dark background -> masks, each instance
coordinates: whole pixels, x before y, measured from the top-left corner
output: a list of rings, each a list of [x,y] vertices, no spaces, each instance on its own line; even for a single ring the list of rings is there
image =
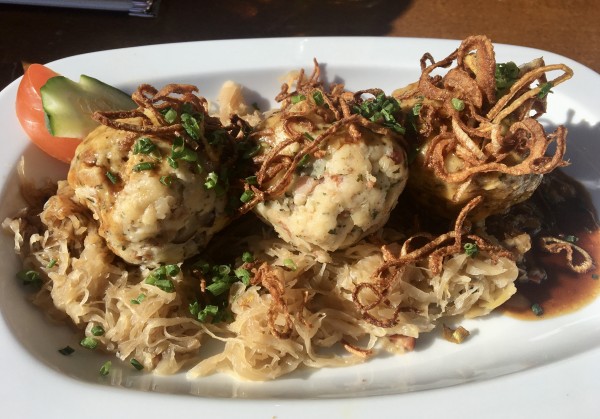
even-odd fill
[[[367,35],[372,36],[404,36],[461,39],[470,34],[487,34],[495,42],[528,46],[551,51],[570,57],[600,72],[600,9],[597,0],[539,0],[535,1],[517,0],[291,0],[162,0],[157,18],[131,17],[126,13],[0,4],[0,89],[22,74],[22,62],[37,62],[44,63],[71,55],[108,49],[151,44],[201,40],[266,37]]]

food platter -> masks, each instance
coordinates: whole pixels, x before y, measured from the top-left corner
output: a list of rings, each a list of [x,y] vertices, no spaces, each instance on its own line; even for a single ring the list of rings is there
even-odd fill
[[[237,413],[283,418],[322,415],[337,417],[363,417],[375,411],[394,411],[427,417],[505,417],[514,413],[561,417],[568,413],[581,417],[592,417],[593,395],[600,368],[600,299],[575,313],[540,321],[522,321],[496,314],[460,323],[473,332],[473,337],[460,346],[444,341],[436,331],[419,339],[417,350],[401,357],[377,357],[364,364],[341,369],[305,370],[269,383],[242,382],[220,375],[188,381],[183,373],[166,378],[135,371],[125,365],[115,367],[108,377],[99,377],[98,368],[110,356],[82,350],[67,358],[57,351],[67,345],[77,347],[77,338],[69,327],[49,323],[26,299],[26,292],[13,277],[20,267],[7,234],[0,241],[3,267],[0,282],[0,347],[4,368],[0,383],[6,410],[27,417],[43,412],[49,416],[106,415],[96,404],[110,407],[111,416],[134,414],[152,417],[196,411],[227,416]],[[85,73],[130,92],[141,82],[159,86],[172,82],[196,84],[207,99],[215,99],[223,82],[230,79],[244,85],[246,100],[263,108],[273,107],[284,73],[299,68],[311,69],[313,57],[321,62],[327,82],[344,82],[351,89],[378,87],[389,92],[419,78],[419,59],[425,51],[440,59],[456,48],[458,41],[398,38],[294,38],[200,42],[150,46],[101,52],[66,58],[49,64],[52,69],[74,80]],[[575,62],[552,53],[520,47],[496,45],[498,61],[527,62],[542,55],[548,63],[565,63],[575,71],[573,79],[557,88],[549,100],[549,109],[542,121],[548,128],[564,123],[569,130],[568,158],[572,164],[565,171],[586,186],[597,208],[600,204],[600,169],[594,156],[600,154],[600,75]],[[14,114],[14,101],[18,84],[17,80],[0,93],[0,119],[5,147],[0,158],[2,189],[0,216],[4,220],[24,204],[19,196],[16,169],[20,156],[24,154],[27,176],[35,180],[64,178],[68,167],[45,156],[27,141]]]

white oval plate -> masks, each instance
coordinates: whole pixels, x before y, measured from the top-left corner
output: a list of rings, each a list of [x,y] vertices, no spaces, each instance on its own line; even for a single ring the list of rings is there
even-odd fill
[[[240,382],[222,375],[187,381],[183,373],[163,378],[134,370],[113,360],[114,367],[108,377],[99,377],[98,368],[110,357],[79,348],[76,336],[69,327],[50,324],[26,299],[26,292],[13,277],[20,267],[9,237],[3,234],[0,240],[0,256],[3,262],[0,277],[0,346],[2,410],[23,417],[41,416],[58,417],[140,417],[237,415],[281,418],[332,417],[361,418],[386,412],[412,417],[487,418],[521,417],[528,415],[547,418],[571,416],[582,418],[594,418],[600,371],[600,300],[575,313],[548,320],[529,322],[496,315],[463,323],[474,335],[461,346],[445,342],[436,331],[419,339],[417,350],[404,356],[376,358],[362,365],[339,369],[302,371],[269,383]],[[459,41],[392,38],[293,38],[199,42],[150,46],[100,52],[67,58],[49,64],[52,69],[76,80],[82,72],[131,92],[141,82],[159,86],[171,82],[198,84],[202,95],[213,100],[223,82],[230,79],[245,85],[248,103],[257,102],[262,110],[275,105],[272,99],[280,88],[279,76],[302,67],[310,71],[315,57],[322,63],[327,81],[343,81],[352,90],[379,86],[388,92],[418,79],[420,55],[428,51],[439,60],[458,47]],[[597,158],[600,153],[600,76],[582,65],[552,53],[520,47],[496,45],[498,61],[525,62],[542,55],[548,63],[564,62],[574,68],[575,78],[553,90],[544,123],[550,127],[564,123],[569,129],[568,157],[573,164],[566,170],[586,185],[598,207],[600,203],[600,173]],[[0,219],[13,214],[23,204],[18,194],[15,165],[24,152],[33,178],[64,178],[67,166],[53,161],[29,143],[13,112],[18,79],[0,93],[0,122],[3,150],[0,156],[1,196]],[[77,351],[67,358],[56,350],[70,344]]]

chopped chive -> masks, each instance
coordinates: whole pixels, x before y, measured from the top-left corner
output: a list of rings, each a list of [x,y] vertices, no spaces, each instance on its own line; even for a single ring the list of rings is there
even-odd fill
[[[133,304],[141,304],[142,301],[146,298],[145,294],[142,293],[137,296],[136,299],[132,299],[129,301]]]
[[[206,321],[206,320],[209,315],[213,316],[217,315],[219,311],[219,307],[214,305],[208,305],[203,308],[203,309],[199,311],[197,315],[197,319],[202,322]]]
[[[249,252],[247,251],[242,254],[242,261],[246,263],[249,263],[254,261],[254,256]]]
[[[150,139],[146,137],[141,137],[143,138],[138,139],[134,145],[133,150],[133,154],[149,154],[154,151],[157,147],[155,143]]]
[[[173,177],[169,175],[165,175],[167,176],[161,176],[159,180],[161,184],[165,185],[165,186],[169,187],[172,185],[173,181]]]
[[[250,272],[246,269],[242,268],[237,268],[234,272],[237,278],[241,280],[246,286],[250,284],[250,276],[251,276]]]
[[[192,139],[197,140],[200,138],[200,128],[198,122],[198,120],[188,113],[181,114],[181,119],[182,125],[186,132]]]
[[[536,303],[535,303],[531,305],[531,309],[533,313],[537,316],[539,316],[543,315],[544,311],[540,304]]]
[[[136,172],[137,172],[155,169],[153,168],[155,167],[154,163],[150,162],[143,162],[133,166],[132,170]]]
[[[452,98],[451,101],[452,105],[455,110],[460,111],[464,110],[465,106],[464,101],[463,101],[460,99],[456,98]]]
[[[168,264],[170,265],[165,265],[166,274],[172,277],[173,277],[179,274],[180,273],[180,269],[178,265],[174,264]]]
[[[139,371],[143,369],[144,368],[142,364],[137,360],[134,358],[132,358],[130,362],[130,363],[135,369]]]
[[[104,335],[105,331],[103,327],[99,325],[96,325],[92,327],[91,331],[92,335],[96,336],[100,336]]]
[[[153,285],[162,290],[166,292],[171,293],[175,291],[175,288],[173,282],[169,279],[161,279],[151,276],[149,276],[145,281],[146,284]]]
[[[245,180],[247,184],[252,185],[258,185],[257,176],[250,176],[245,179]]]
[[[71,354],[75,352],[76,351],[72,348],[73,347],[67,346],[63,348],[58,350],[58,352],[65,356],[71,355]]]
[[[496,63],[495,74],[496,90],[499,97],[507,93],[512,85],[518,80],[520,71],[517,65],[513,62],[509,62],[505,63]]]
[[[479,251],[478,247],[476,243],[465,243],[463,247],[467,256],[474,257]]]
[[[242,157],[245,159],[247,159],[251,158],[255,156],[260,152],[262,147],[261,146],[260,144],[256,144],[256,145],[248,149],[244,152]]]
[[[41,277],[39,273],[37,271],[33,270],[24,270],[17,273],[17,278],[22,281],[23,285],[33,285],[37,286],[41,285]]]
[[[537,96],[540,100],[541,99],[545,98],[548,94],[549,93],[551,93],[551,89],[553,86],[552,82],[549,82],[545,83],[540,86],[540,90]]]
[[[564,237],[564,240],[571,243],[575,243],[579,241],[579,238],[576,236],[572,235],[568,235]]]
[[[283,264],[284,266],[292,271],[294,271],[298,268],[297,267],[293,260],[288,258],[287,258],[283,260]]]
[[[178,163],[174,158],[169,156],[168,158],[167,156],[167,162],[171,168],[176,169],[178,168]]]
[[[310,141],[314,141],[315,139],[310,133],[306,132],[303,133],[304,137],[305,137]]]
[[[98,343],[98,341],[94,338],[90,337],[86,337],[80,341],[80,345],[88,349],[94,349],[97,347]]]
[[[250,201],[254,198],[254,192],[251,190],[245,190],[241,196],[240,199],[241,202],[246,203]]]
[[[112,184],[117,184],[119,180],[119,179],[118,175],[116,175],[109,171],[108,170],[105,174],[106,176]]]
[[[100,375],[103,376],[107,376],[109,373],[112,366],[112,362],[110,361],[106,361],[101,367],[99,371]]]
[[[419,102],[415,104],[412,109],[412,112],[414,116],[418,116],[420,113],[423,103]]]
[[[227,275],[231,272],[231,267],[227,265],[219,265],[217,268],[217,270],[218,274],[222,276]]]
[[[230,284],[226,282],[220,281],[218,281],[206,286],[206,289],[214,295],[217,296],[222,294],[228,290],[230,286]]]
[[[317,106],[321,106],[325,103],[324,100],[323,95],[321,91],[315,91],[312,95],[314,101]]]
[[[296,104],[305,100],[306,100],[306,96],[305,96],[302,94],[296,94],[298,95],[293,95],[291,98],[291,102],[292,104]]]
[[[165,121],[169,123],[170,124],[174,123],[177,117],[177,113],[173,108],[169,108],[164,114]]]
[[[46,267],[47,268],[49,269],[53,267],[57,264],[57,260],[53,258],[49,261],[49,262]]]
[[[298,168],[302,168],[306,166],[308,163],[310,158],[309,154],[304,154],[300,160],[298,162],[297,166]]]
[[[205,188],[209,190],[217,187],[217,184],[219,179],[218,175],[214,172],[210,172],[207,176],[204,184]]]

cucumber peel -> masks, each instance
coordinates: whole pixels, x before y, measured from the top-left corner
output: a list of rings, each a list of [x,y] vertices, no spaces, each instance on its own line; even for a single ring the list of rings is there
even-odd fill
[[[91,118],[94,111],[109,111],[130,110],[138,107],[129,95],[118,89],[86,75],[81,75],[79,82],[75,82],[63,76],[52,77],[42,86],[41,91],[42,104],[46,115],[47,127],[51,134],[59,137],[84,138],[100,124]]]

